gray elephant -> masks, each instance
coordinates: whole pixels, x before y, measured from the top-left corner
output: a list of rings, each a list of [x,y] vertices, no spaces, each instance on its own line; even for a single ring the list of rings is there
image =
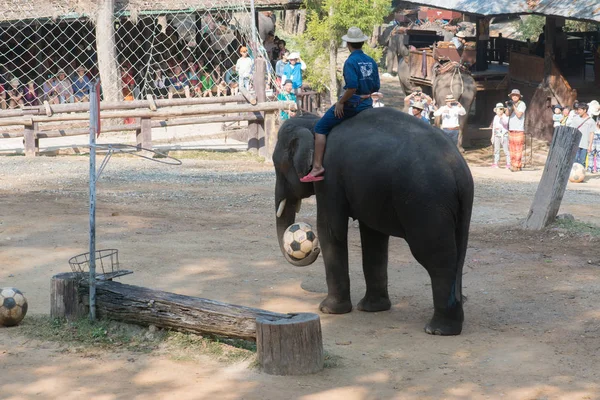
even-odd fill
[[[403,27],[395,27],[389,35],[387,42],[388,43],[386,61],[388,74],[396,63],[397,65],[397,69],[398,77],[401,88],[400,98],[413,92],[414,87],[410,81],[410,71],[409,62],[410,52],[407,46],[407,36]]]
[[[432,281],[434,315],[424,329],[430,334],[455,335],[461,333],[463,320],[462,295],[462,271],[466,253],[473,198],[473,181],[467,164],[451,141],[440,130],[399,111],[387,107],[366,110],[335,127],[329,135],[324,160],[325,180],[315,183],[301,183],[299,178],[310,172],[314,148],[313,127],[318,119],[310,115],[290,119],[281,126],[273,158],[276,174],[275,200],[277,233],[281,250],[287,261],[296,266],[310,265],[318,256],[317,252],[302,260],[294,259],[283,250],[283,235],[286,228],[293,223],[302,199],[317,194],[317,228],[325,264],[328,295],[319,306],[323,313],[346,313],[352,310],[348,264],[348,247],[347,234],[349,217],[359,220],[366,290],[366,294],[356,308],[372,312],[390,309],[387,270],[389,236],[401,237],[406,240],[414,257],[429,273]]]
[[[434,68],[434,76],[432,81],[433,93],[433,97],[439,107],[445,103],[445,99],[447,95],[453,95],[462,105],[466,111],[466,115],[460,117],[460,126],[458,142],[459,149],[463,150],[463,140],[464,128],[466,124],[471,106],[475,99],[477,90],[475,80],[466,68],[457,63],[449,63],[438,68]],[[435,124],[439,126],[439,117]]]

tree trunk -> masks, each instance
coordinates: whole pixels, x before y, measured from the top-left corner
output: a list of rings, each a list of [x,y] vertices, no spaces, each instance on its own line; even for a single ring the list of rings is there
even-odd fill
[[[338,48],[336,38],[330,39],[329,48],[330,52],[329,53],[330,57],[329,62],[330,88],[330,101],[333,106],[337,101],[338,92],[337,73],[337,54]],[[332,5],[329,10],[329,17],[332,18],[335,12]]]
[[[114,24],[114,0],[100,0],[98,6],[98,10],[96,22],[96,41],[98,60],[98,65],[101,81],[103,100],[114,101],[122,100],[120,80],[120,75],[117,64]]]
[[[306,28],[306,10],[303,9],[298,11],[299,15],[299,19],[297,29],[297,34],[302,34],[305,32]]]
[[[295,23],[296,17],[296,11],[294,10],[286,10],[285,13],[284,31],[289,34],[293,34],[294,30]]]
[[[534,230],[541,230],[554,220],[558,212],[568,181],[573,162],[581,137],[581,132],[574,128],[561,126],[555,129],[544,171],[527,218],[524,224],[525,229]]]

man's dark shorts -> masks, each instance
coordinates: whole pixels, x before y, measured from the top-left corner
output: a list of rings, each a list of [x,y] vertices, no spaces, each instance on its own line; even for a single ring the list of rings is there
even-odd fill
[[[335,109],[335,104],[330,108],[317,123],[314,128],[315,132],[319,134],[328,135],[334,127],[338,125],[345,120],[346,120],[369,108],[372,108],[371,101],[367,104],[361,104],[356,107],[344,106],[344,114],[342,118],[337,118],[334,113]]]

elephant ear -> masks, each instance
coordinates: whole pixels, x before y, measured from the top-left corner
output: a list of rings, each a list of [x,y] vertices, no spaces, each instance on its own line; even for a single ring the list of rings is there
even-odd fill
[[[314,146],[314,136],[311,130],[302,124],[301,119],[293,122],[288,120],[280,129],[276,149],[273,155],[273,161],[285,175],[293,167],[295,174],[307,172],[306,170],[312,162],[312,157]]]

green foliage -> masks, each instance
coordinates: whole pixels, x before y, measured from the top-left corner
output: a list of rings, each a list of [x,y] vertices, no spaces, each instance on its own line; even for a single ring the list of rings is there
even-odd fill
[[[518,22],[517,32],[522,40],[530,39],[533,42],[537,41],[538,37],[542,33],[545,22],[545,17],[536,15],[531,15],[522,18],[520,22]]]
[[[316,90],[321,90],[329,86],[329,63],[330,41],[334,40],[338,48],[341,44],[341,38],[347,31],[349,27],[354,26],[358,27],[367,35],[371,34],[374,26],[382,23],[384,17],[391,13],[391,2],[387,0],[305,0],[305,5],[307,12],[307,29],[296,45],[308,67],[305,74],[305,80]],[[381,49],[373,49],[365,44],[363,50],[376,60],[381,58]],[[328,12],[332,9],[333,13]]]

